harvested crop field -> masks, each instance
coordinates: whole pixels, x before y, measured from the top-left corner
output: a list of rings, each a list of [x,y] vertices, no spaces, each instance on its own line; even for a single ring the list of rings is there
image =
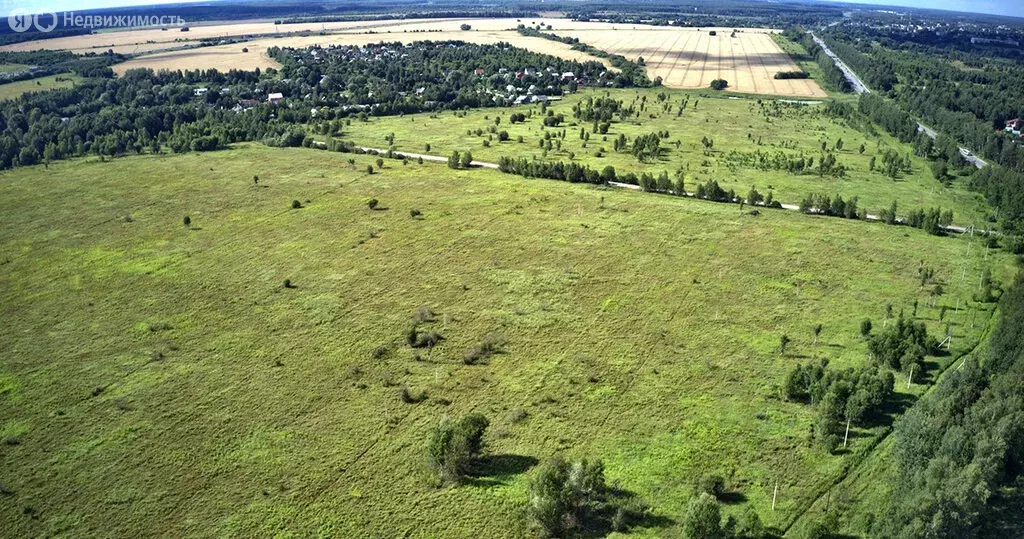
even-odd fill
[[[643,56],[649,77],[661,77],[665,86],[675,88],[708,88],[714,79],[728,80],[730,90],[739,92],[809,97],[823,97],[827,95],[816,81],[808,79],[775,80],[774,75],[780,71],[795,71],[800,70],[789,56],[771,39],[770,31],[755,29],[710,29],[652,27],[642,30],[575,30],[558,33],[561,35],[574,37],[599,49],[634,60]]]
[[[213,47],[206,47],[144,55],[114,66],[114,70],[120,75],[133,68],[150,68],[156,71],[171,70],[215,69],[226,72],[232,69],[249,70],[279,67],[279,64],[266,54],[266,48],[248,48],[247,53],[242,50],[247,46],[240,44]]]

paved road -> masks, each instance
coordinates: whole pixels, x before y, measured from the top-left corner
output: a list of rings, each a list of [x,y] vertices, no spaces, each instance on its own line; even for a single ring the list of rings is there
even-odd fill
[[[987,162],[976,156],[969,150],[963,147],[959,147],[959,151],[965,160],[971,163],[979,169],[987,165]],[[918,131],[923,132],[934,140],[937,135],[935,131],[925,125],[918,122]]]
[[[414,153],[404,152],[395,150],[394,154],[415,159],[420,158],[426,161],[447,163],[448,159],[445,157]],[[637,185],[619,182],[608,182],[608,185],[618,188],[622,188],[637,191],[642,189]],[[470,163],[472,167],[476,167],[492,169],[499,169],[498,165],[494,163],[484,162],[474,160]],[[966,228],[957,226],[944,227],[948,232],[965,233],[968,231]],[[360,147],[363,151],[370,152],[375,152],[379,154],[386,154],[387,150],[383,149],[366,147]],[[800,211],[800,206],[789,204],[781,204],[782,209],[790,211]],[[875,215],[868,214],[866,220],[871,221],[879,221],[882,219]],[[691,192],[683,196],[696,198]],[[902,223],[902,219],[897,221]]]
[[[858,94],[865,93],[871,93],[870,89],[858,77],[828,46],[824,41],[812,32],[809,32],[813,39],[833,61],[836,65],[844,74],[853,87],[854,91]]]

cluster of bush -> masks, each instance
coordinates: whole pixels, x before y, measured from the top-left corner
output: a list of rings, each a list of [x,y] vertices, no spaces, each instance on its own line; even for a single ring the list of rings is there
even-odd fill
[[[841,442],[845,447],[850,424],[859,424],[881,408],[892,393],[894,385],[894,376],[892,372],[875,366],[841,370],[829,369],[827,359],[818,364],[798,364],[787,376],[783,389],[787,400],[806,402],[815,406],[818,412],[814,427],[814,437],[827,449],[832,452]]]

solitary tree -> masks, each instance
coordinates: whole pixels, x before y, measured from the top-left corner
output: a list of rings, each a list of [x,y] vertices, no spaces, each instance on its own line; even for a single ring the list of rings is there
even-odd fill
[[[367,165],[366,170],[367,174],[373,175],[372,174],[374,173],[374,169],[372,165]]]
[[[183,223],[186,228],[190,228],[191,222],[190,216],[186,215],[185,215],[183,219]]]
[[[816,345],[818,338],[823,329],[823,325],[819,323],[813,329],[814,341],[812,342]]]
[[[790,342],[790,338],[785,334],[780,335],[778,350],[779,354],[784,355],[787,347]]]
[[[861,321],[860,328],[860,332],[862,337],[868,337],[872,330],[872,324],[871,320],[867,318]]]
[[[376,160],[377,168],[379,169],[383,169],[384,163],[383,159],[379,158]]]
[[[461,154],[460,161],[460,166],[463,168],[469,168],[471,165],[473,159],[472,154],[468,151],[466,151]]]

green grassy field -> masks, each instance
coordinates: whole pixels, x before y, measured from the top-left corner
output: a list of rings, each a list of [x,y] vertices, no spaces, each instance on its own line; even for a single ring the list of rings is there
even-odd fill
[[[7,63],[5,64],[0,64],[0,73],[7,73],[19,71],[26,69],[29,67],[28,65]]]
[[[0,498],[0,524],[9,536],[312,536],[516,537],[526,534],[522,516],[531,464],[556,453],[604,459],[607,478],[640,495],[660,519],[633,534],[676,538],[693,483],[703,472],[720,471],[735,494],[728,515],[751,503],[769,525],[788,526],[885,427],[855,428],[849,454],[829,455],[807,439],[814,409],[779,399],[779,386],[793,364],[828,357],[836,366],[865,364],[867,346],[857,333],[861,318],[881,319],[886,302],[904,309],[927,294],[916,277],[920,263],[934,268],[948,289],[940,304],[956,303],[954,355],[971,348],[989,319],[992,307],[968,302],[984,266],[1005,282],[1014,270],[1009,255],[982,249],[977,239],[933,237],[915,229],[774,211],[745,216],[733,205],[510,176],[487,170],[451,171],[442,165],[389,162],[381,173],[366,175],[372,156],[357,156],[354,170],[343,153],[246,145],[208,154],[76,160],[0,173],[0,315],[0,425],[7,443],[0,445],[0,481],[11,494]],[[490,417],[488,474],[456,488],[432,488],[425,477],[425,437],[433,424],[471,411]],[[418,361],[402,339],[410,318],[420,306],[432,307],[443,342]],[[462,355],[490,331],[505,336],[505,349],[483,365],[465,366]],[[402,384],[429,396],[421,404],[405,404],[397,395]],[[922,307],[918,316],[939,334],[938,308]],[[782,332],[794,339],[785,357],[774,351]],[[919,395],[926,386],[899,384],[897,390]],[[812,345],[812,327],[825,324],[820,343]],[[771,512],[772,490],[779,483],[778,508]],[[368,210],[368,198],[378,198],[383,211]],[[419,129],[426,118],[397,120]]]
[[[804,46],[800,43],[792,41],[780,33],[772,34],[773,40],[784,50],[803,71],[809,73],[812,79],[816,80],[822,88],[826,90],[831,98],[856,103],[856,94],[845,94],[837,91],[826,82],[821,68],[809,54]]]
[[[0,84],[0,100],[13,99],[18,97],[25,93],[39,91],[71,87],[76,83],[82,79],[76,75],[67,73],[65,74],[55,75],[26,80],[12,82],[5,84]]]
[[[628,104],[647,98],[646,109],[635,122],[613,122],[607,136],[592,135],[585,149],[579,135],[581,127],[592,130],[592,122],[577,123],[573,120],[572,105],[588,96],[606,95],[604,91],[583,91],[549,107],[556,114],[565,114],[567,133],[560,150],[553,149],[545,156],[539,145],[546,131],[559,134],[563,128],[543,128],[539,104],[503,109],[468,110],[465,117],[455,117],[453,113],[425,114],[372,118],[366,122],[352,121],[343,136],[368,147],[387,148],[385,137],[394,132],[396,150],[422,153],[429,142],[432,154],[447,156],[453,150],[469,150],[477,160],[495,162],[503,155],[565,161],[571,158],[599,169],[611,164],[618,172],[652,172],[684,170],[689,191],[709,179],[717,180],[722,186],[744,197],[753,185],[762,193],[773,190],[776,200],[796,205],[810,193],[848,198],[855,197],[875,215],[898,199],[901,210],[935,207],[954,209],[956,224],[983,226],[987,206],[980,195],[964,189],[965,180],[957,179],[949,189],[933,178],[927,160],[912,156],[913,173],[894,180],[868,169],[873,156],[880,170],[884,150],[893,149],[901,155],[912,154],[912,148],[880,131],[870,137],[825,114],[819,106],[781,105],[780,113],[763,114],[757,100],[732,96],[700,97],[699,93],[656,89],[611,91],[607,94]],[[844,144],[836,159],[849,169],[845,178],[822,177],[815,174],[795,175],[785,172],[738,165],[728,157],[731,152],[799,155],[820,159],[822,141],[827,141],[831,149],[840,138]],[[628,138],[668,130],[669,141],[661,143],[666,152],[654,163],[642,163],[628,152],[614,152],[613,141],[623,132]],[[483,145],[496,116],[502,119],[496,130],[508,130],[511,141],[498,143],[496,135],[487,148]],[[509,124],[510,111],[525,112],[532,109],[534,116],[522,124]],[[700,142],[704,136],[715,140],[712,154],[705,156]],[[672,112],[664,112],[656,96],[664,91]],[[681,117],[676,112],[685,95],[690,95],[689,106]],[[858,153],[862,143],[866,148],[863,154]],[[594,156],[603,147],[603,157]],[[475,135],[477,129],[483,130],[483,136]]]

